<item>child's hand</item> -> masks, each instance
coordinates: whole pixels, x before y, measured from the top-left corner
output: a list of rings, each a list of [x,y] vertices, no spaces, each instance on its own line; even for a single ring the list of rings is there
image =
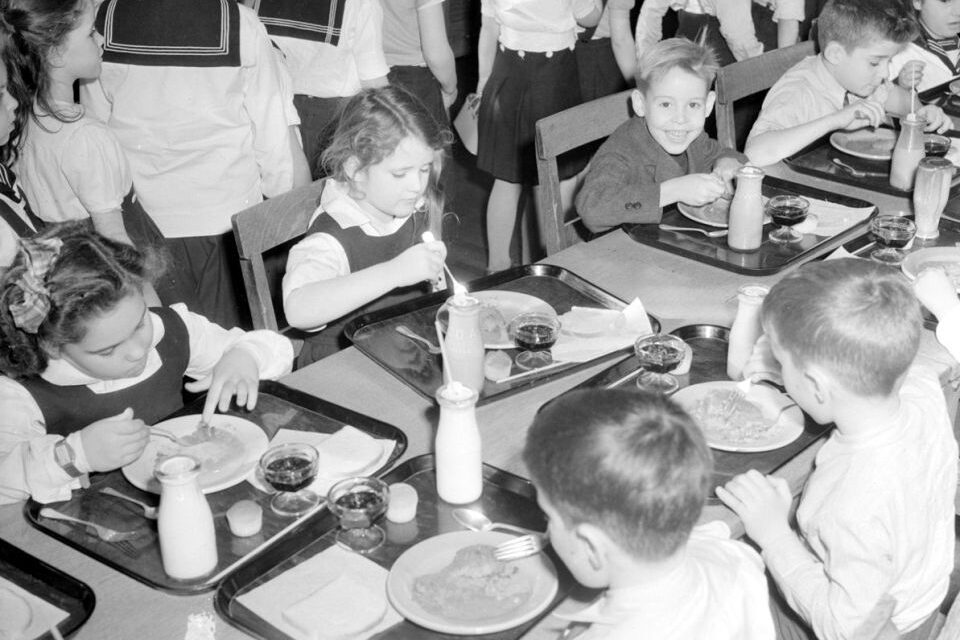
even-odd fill
[[[127,408],[120,414],[94,422],[81,430],[81,439],[84,452],[91,470],[97,472],[107,472],[124,466],[138,459],[149,440],[149,429],[142,420],[133,418],[133,409]]]
[[[922,119],[926,120],[925,131],[935,131],[941,133],[952,127],[952,122],[939,106],[933,105],[924,105],[917,110],[917,116]]]
[[[733,181],[737,172],[743,164],[738,159],[731,157],[722,157],[715,162],[713,169],[713,173],[719,176],[725,182],[725,188],[728,193],[734,193],[734,188]]]
[[[726,191],[726,184],[718,175],[700,173],[687,175],[674,179],[683,183],[680,192],[684,194],[680,201],[691,206],[699,206],[711,203],[721,197]]]
[[[925,63],[919,60],[911,60],[904,65],[898,75],[897,82],[900,86],[908,90],[916,88],[922,81]]]
[[[746,532],[762,549],[784,535],[790,533],[788,518],[792,497],[788,484],[784,479],[771,476],[766,476],[752,469],[746,473],[736,476],[723,487],[717,487],[716,492],[717,497],[740,517],[744,524]]]
[[[234,347],[225,353],[207,376],[199,380],[185,384],[185,388],[191,392],[208,391],[202,414],[202,421],[209,423],[216,408],[223,412],[229,409],[231,401],[235,395],[237,405],[250,410],[255,408],[258,396],[259,376],[259,368],[253,356],[242,348]]]
[[[928,268],[921,271],[914,283],[914,290],[920,302],[935,315],[938,319],[960,303],[955,286],[942,268]]]
[[[441,277],[444,262],[446,255],[446,248],[442,241],[433,241],[420,243],[413,245],[391,261],[394,268],[397,280],[397,286],[405,286],[414,284],[424,281],[434,281]]]
[[[846,129],[850,130],[862,128],[868,126],[877,127],[884,121],[886,116],[884,107],[881,103],[874,100],[858,100],[843,108],[838,114],[838,129]]]

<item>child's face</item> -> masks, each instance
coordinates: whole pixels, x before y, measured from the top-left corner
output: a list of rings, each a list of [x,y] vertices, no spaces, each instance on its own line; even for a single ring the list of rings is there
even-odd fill
[[[375,221],[388,222],[395,218],[403,218],[412,215],[427,187],[433,162],[435,157],[435,151],[415,137],[408,136],[400,142],[394,152],[380,162],[354,172],[353,179],[357,191],[361,194],[358,198],[358,203]]]
[[[18,103],[9,92],[8,83],[8,78],[5,65],[0,64],[0,146],[7,144],[11,135],[15,121]]]
[[[714,103],[715,95],[702,78],[679,68],[672,68],[662,78],[651,83],[646,92],[634,91],[632,97],[634,108],[639,115],[644,116],[650,134],[666,152],[674,156],[683,153],[687,148],[703,131],[705,119],[711,111]]]
[[[770,342],[771,352],[780,364],[784,387],[792,399],[819,424],[825,424],[832,421],[832,416],[827,415],[822,403],[816,399],[816,391],[814,383],[807,371],[800,367],[790,353],[781,346],[775,333],[767,327],[767,332]]]
[[[913,6],[919,12],[919,16],[925,27],[935,36],[939,38],[952,37],[960,33],[960,0],[913,0]]]
[[[901,50],[905,45],[888,40],[876,40],[869,44],[857,47],[849,52],[838,42],[829,42],[824,52],[825,59],[832,64],[833,75],[841,86],[849,92],[861,98],[869,97],[888,76],[890,58]]]
[[[62,68],[68,77],[79,79],[93,79],[99,77],[101,68],[102,52],[102,39],[95,29],[95,15],[92,2],[88,2],[74,29],[69,32],[60,46],[54,53],[52,62],[53,66]]]
[[[588,555],[588,546],[582,537],[576,532],[576,527],[568,525],[560,514],[545,495],[543,491],[538,491],[537,502],[548,518],[548,532],[551,545],[557,554],[579,583],[592,588],[604,588],[609,586],[606,582],[605,575],[592,567]]]
[[[126,296],[112,309],[100,315],[92,317],[86,322],[86,333],[80,341],[60,346],[59,354],[50,356],[63,359],[80,371],[98,380],[115,380],[136,377],[144,371],[153,338],[153,329],[148,309],[143,296],[139,293]]]

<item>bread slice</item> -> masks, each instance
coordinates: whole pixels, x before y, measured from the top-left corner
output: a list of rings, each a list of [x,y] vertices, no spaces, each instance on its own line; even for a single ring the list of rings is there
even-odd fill
[[[283,618],[308,640],[330,640],[360,635],[372,629],[382,621],[387,611],[387,602],[384,590],[376,590],[349,575],[342,574],[286,609],[282,613]]]

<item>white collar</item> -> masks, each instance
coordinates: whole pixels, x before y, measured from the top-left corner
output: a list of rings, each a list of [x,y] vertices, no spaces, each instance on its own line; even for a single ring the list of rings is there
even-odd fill
[[[319,206],[311,220],[311,224],[324,211],[333,218],[341,228],[359,227],[367,236],[388,236],[400,229],[409,217],[395,218],[386,224],[374,225],[366,212],[349,193],[349,186],[332,179],[327,179],[321,194]]]

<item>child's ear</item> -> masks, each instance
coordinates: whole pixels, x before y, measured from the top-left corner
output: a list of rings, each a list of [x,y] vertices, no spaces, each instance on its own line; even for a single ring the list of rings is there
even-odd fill
[[[346,176],[351,182],[355,181],[359,172],[360,164],[360,160],[355,156],[350,156],[344,163],[344,172]]]
[[[833,65],[838,65],[844,62],[846,55],[846,51],[843,46],[843,45],[835,41],[829,41],[823,51],[824,58]]]
[[[581,552],[591,570],[596,574],[605,575],[608,571],[608,548],[611,542],[605,532],[590,523],[581,523],[576,525],[574,530],[577,540],[581,547]]]
[[[705,115],[708,116],[710,115],[715,105],[716,95],[715,91],[710,90],[707,95],[705,103]]]
[[[631,94],[631,104],[635,113],[639,116],[645,116],[645,106],[643,94],[638,89],[634,89]]]
[[[807,382],[815,398],[821,405],[825,405],[831,398],[831,390],[834,386],[833,379],[826,370],[816,365],[809,365],[804,369],[803,374],[804,378]]]

